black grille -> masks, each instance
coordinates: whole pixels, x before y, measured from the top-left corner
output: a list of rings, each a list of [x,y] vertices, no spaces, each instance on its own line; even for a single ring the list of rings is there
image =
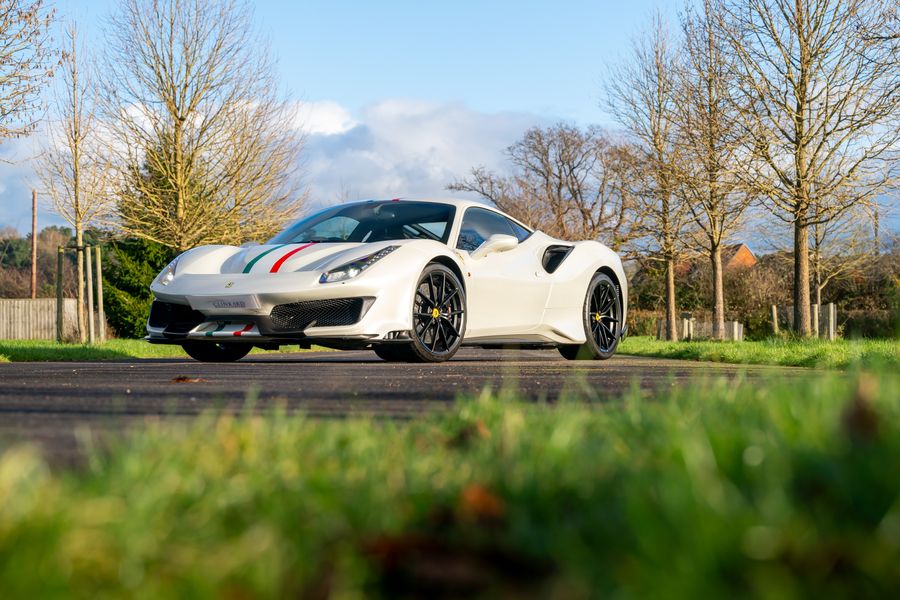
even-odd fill
[[[342,326],[356,324],[361,317],[364,302],[364,298],[345,298],[337,299],[306,301],[278,305],[273,308],[270,315],[273,329],[283,331],[301,331],[310,326]]]
[[[156,328],[165,328],[166,333],[182,334],[186,333],[204,321],[206,317],[198,311],[192,310],[190,306],[185,305],[154,301],[151,306],[149,321],[150,326]]]

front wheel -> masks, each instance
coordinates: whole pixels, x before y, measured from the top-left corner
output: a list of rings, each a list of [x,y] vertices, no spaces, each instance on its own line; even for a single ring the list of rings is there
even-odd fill
[[[428,265],[422,273],[416,285],[412,311],[413,328],[410,332],[411,343],[403,345],[385,346],[375,349],[379,356],[386,360],[395,360],[413,362],[442,362],[450,359],[458,350],[462,342],[466,324],[466,301],[464,288],[456,274],[444,265],[434,263]]]
[[[376,345],[372,348],[376,355],[383,360],[389,362],[412,362],[414,358],[410,344],[395,343],[387,344]]]
[[[252,348],[252,344],[236,343],[192,342],[185,342],[181,346],[189,356],[196,360],[203,362],[233,362],[242,359],[249,353]]]
[[[603,360],[611,358],[616,351],[622,329],[622,306],[617,286],[610,277],[602,273],[596,273],[588,286],[583,309],[583,320],[586,338],[585,344],[563,345],[558,347],[560,354],[568,360]]]

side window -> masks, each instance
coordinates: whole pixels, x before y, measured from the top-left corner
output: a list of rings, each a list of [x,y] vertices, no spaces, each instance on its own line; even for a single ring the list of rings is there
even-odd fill
[[[527,239],[532,233],[517,223],[509,219],[507,219],[510,226],[513,231],[513,235],[515,235],[520,243]]]
[[[456,248],[470,252],[475,250],[491,236],[496,234],[515,235],[510,223],[505,217],[488,210],[477,208],[470,208],[465,211]]]

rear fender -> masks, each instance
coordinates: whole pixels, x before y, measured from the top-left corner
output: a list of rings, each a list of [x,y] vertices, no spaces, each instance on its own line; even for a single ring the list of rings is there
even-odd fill
[[[627,300],[628,296],[627,281],[619,255],[599,242],[593,241],[574,242],[574,248],[553,274],[553,284],[548,300],[547,309],[562,308],[577,308],[580,312],[590,279],[599,271],[604,271],[611,275],[618,284],[620,289],[624,315],[627,310]]]

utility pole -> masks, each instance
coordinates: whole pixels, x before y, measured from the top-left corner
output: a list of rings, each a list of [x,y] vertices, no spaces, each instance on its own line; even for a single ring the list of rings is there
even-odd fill
[[[31,298],[35,300],[37,293],[37,194],[35,189],[32,189],[32,228],[31,261]]]

